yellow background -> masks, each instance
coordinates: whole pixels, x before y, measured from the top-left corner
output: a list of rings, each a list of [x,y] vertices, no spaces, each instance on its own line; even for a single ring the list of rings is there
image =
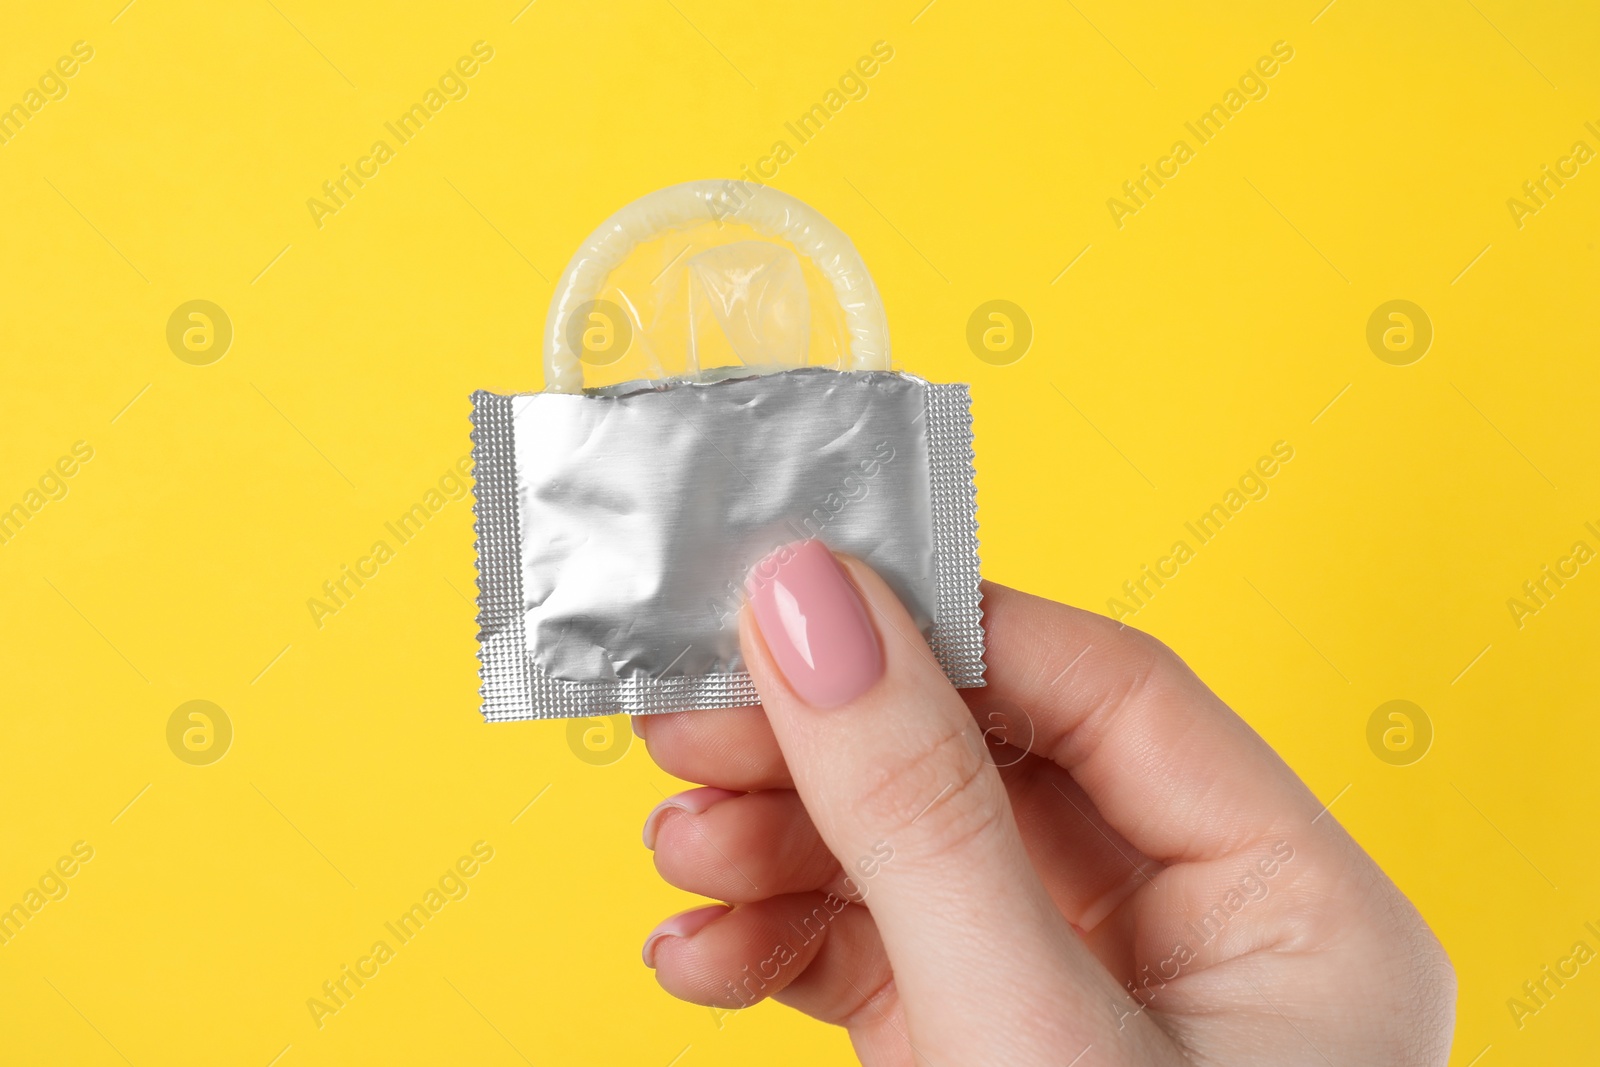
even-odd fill
[[[682,179],[737,175],[880,39],[895,55],[774,180],[850,233],[878,277],[901,368],[974,386],[984,570],[995,579],[1098,609],[1279,439],[1296,457],[1139,615],[1272,742],[1423,910],[1461,976],[1455,1064],[1542,1064],[1593,1060],[1600,978],[1593,963],[1519,1031],[1505,1003],[1600,921],[1594,834],[1600,568],[1591,564],[1519,630],[1505,602],[1600,523],[1595,324],[1600,163],[1591,163],[1519,230],[1505,202],[1600,124],[1594,6],[1453,0],[1232,5],[1200,15],[1169,5],[685,1],[338,6],[290,0],[10,5],[0,37],[0,104],[18,99],[78,39],[96,53],[0,153],[1,506],[16,502],[80,439],[95,455],[0,553],[5,714],[0,776],[0,904],[17,900],[78,840],[96,854],[0,953],[6,1062],[135,1063],[816,1064],[848,1061],[846,1037],[769,1004],[725,1020],[666,997],[637,957],[645,932],[689,899],[661,884],[637,835],[646,810],[675,787],[637,744],[610,763],[585,763],[564,722],[484,726],[476,711],[471,510],[453,501],[336,615],[315,626],[305,604],[467,452],[469,391],[538,389],[537,346],[553,278],[590,227],[635,196]],[[319,1031],[305,1004],[479,839],[496,850],[470,886]],[[1105,204],[1280,39],[1295,49],[1269,88],[1119,230]],[[496,50],[469,86],[320,230],[305,204],[479,39]],[[190,299],[214,300],[234,323],[232,350],[209,367],[180,362],[164,339],[169,314]],[[1425,308],[1437,335],[1420,363],[1391,367],[1366,347],[1368,315],[1395,297]],[[1024,307],[1036,336],[1020,362],[991,367],[966,348],[967,316],[991,298]],[[1391,698],[1423,707],[1436,735],[1420,763],[1390,767],[1366,746],[1367,717]],[[236,736],[220,763],[187,766],[166,745],[167,718],[191,698],[224,707]]]

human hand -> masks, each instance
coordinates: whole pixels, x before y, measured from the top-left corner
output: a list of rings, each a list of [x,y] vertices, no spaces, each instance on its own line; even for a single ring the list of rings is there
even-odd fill
[[[869,567],[808,542],[781,550],[753,572],[740,642],[764,705],[636,718],[652,757],[670,774],[708,786],[677,795],[652,812],[643,831],[661,875],[674,886],[726,902],[668,918],[645,942],[644,957],[668,992],[694,1003],[738,1009],[767,996],[848,1030],[863,1064],[1146,1065],[1444,1065],[1454,1022],[1455,976],[1445,953],[1416,910],[1268,745],[1159,641],[1108,619],[988,583],[984,588],[988,688],[954,691],[896,597]]]

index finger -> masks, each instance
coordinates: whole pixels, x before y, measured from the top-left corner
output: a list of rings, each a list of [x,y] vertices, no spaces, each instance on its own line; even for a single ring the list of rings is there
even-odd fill
[[[1033,720],[1034,751],[1070,771],[1111,826],[1148,856],[1169,863],[1210,859],[1236,852],[1288,821],[1316,816],[1320,805],[1298,777],[1254,730],[1220,700],[1171,650],[1149,635],[1099,615],[985,581],[982,606],[987,637],[987,688],[968,692],[969,702],[979,708],[991,701],[1010,701],[1027,710]]]

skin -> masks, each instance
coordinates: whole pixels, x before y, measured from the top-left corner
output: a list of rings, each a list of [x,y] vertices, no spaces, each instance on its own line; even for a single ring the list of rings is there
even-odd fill
[[[733,905],[691,935],[658,937],[650,956],[666,991],[695,1004],[742,1008],[765,995],[847,1031],[867,1067],[970,1065],[1445,1065],[1453,1032],[1456,978],[1446,954],[1417,911],[1273,750],[1159,641],[1101,616],[985,583],[987,688],[957,692],[950,686],[901,605],[869,567],[841,556],[848,577],[866,602],[883,651],[884,673],[861,697],[829,710],[807,707],[783,679],[748,609],[741,621],[741,644],[764,705],[637,718],[634,725],[660,767],[681,779],[741,792],[697,814],[669,809],[655,820],[654,863],[670,885]]]

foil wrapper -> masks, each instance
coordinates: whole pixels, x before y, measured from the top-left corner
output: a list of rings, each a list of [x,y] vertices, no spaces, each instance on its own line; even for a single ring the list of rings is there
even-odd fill
[[[969,389],[888,371],[838,371],[812,367],[756,376],[636,382],[578,393],[473,394],[482,712],[489,721],[650,713],[756,704],[759,699],[739,652],[737,623],[746,572],[782,544],[814,537],[871,565],[899,595],[952,683],[961,688],[984,685]]]

